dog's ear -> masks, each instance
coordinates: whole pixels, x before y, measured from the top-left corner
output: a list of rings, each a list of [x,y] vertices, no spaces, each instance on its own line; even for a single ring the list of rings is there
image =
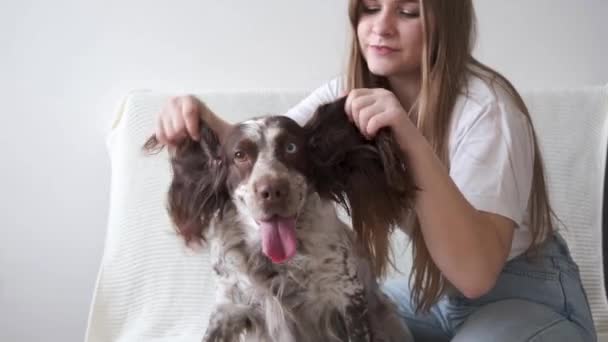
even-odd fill
[[[315,186],[321,197],[331,199],[341,204],[349,213],[358,238],[373,258],[375,272],[379,275],[384,272],[388,263],[389,236],[392,230],[401,223],[408,211],[412,208],[416,189],[404,156],[388,129],[382,129],[373,140],[367,140],[353,123],[349,121],[344,109],[346,97],[333,102],[320,106],[309,122],[304,127],[307,135],[308,153],[310,160],[310,178],[316,182]]]
[[[170,216],[178,231],[184,238],[187,243],[199,243],[205,240],[205,233],[215,215],[220,219],[223,212],[230,203],[230,198],[226,185],[228,170],[225,160],[221,151],[221,146],[219,138],[206,124],[201,123],[201,141],[195,141],[188,137],[183,140],[171,151],[171,162],[173,173],[173,177],[168,193],[167,208]],[[144,146],[144,151],[151,152],[158,150],[156,138],[152,136]]]

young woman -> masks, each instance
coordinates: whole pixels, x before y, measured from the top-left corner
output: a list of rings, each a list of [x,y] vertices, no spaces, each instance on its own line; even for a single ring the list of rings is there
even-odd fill
[[[306,122],[318,105],[348,94],[345,111],[364,136],[373,138],[379,129],[386,127],[392,131],[408,160],[416,183],[420,189],[414,211],[403,228],[410,235],[413,245],[413,265],[408,278],[389,279],[384,286],[385,292],[395,301],[417,341],[595,341],[596,337],[589,307],[577,268],[564,241],[555,231],[544,178],[541,157],[527,108],[514,87],[502,76],[473,58],[472,52],[475,30],[472,0],[350,0],[349,15],[354,31],[349,65],[346,75],[319,88],[286,114],[300,123]],[[201,118],[221,130],[226,124],[222,119],[209,111],[195,97],[183,96],[172,99],[158,116],[156,135],[161,142],[171,145],[190,135],[196,139]],[[375,251],[386,256],[388,251]]]

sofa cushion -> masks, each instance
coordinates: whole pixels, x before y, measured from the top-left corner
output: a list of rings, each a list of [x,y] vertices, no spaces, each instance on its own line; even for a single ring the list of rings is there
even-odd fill
[[[528,92],[524,94],[524,98],[529,107],[536,130],[543,155],[548,183],[550,200],[554,210],[563,224],[559,226],[560,232],[567,241],[573,256],[579,266],[594,318],[597,330],[602,335],[608,333],[608,301],[606,297],[603,263],[605,255],[602,248],[603,230],[602,218],[606,161],[608,145],[608,86],[552,91],[548,90]]]
[[[170,169],[166,152],[152,157],[142,155],[141,147],[153,131],[154,117],[168,97],[165,93],[135,92],[127,96],[117,118],[116,125],[106,138],[112,173],[110,203],[106,242],[91,309],[86,341],[200,341],[214,300],[214,285],[206,253],[189,251],[172,228],[165,209],[165,197],[170,179]],[[608,86],[581,89],[526,92],[524,97],[530,108],[544,156],[553,207],[565,225],[562,231],[580,268],[599,334],[608,333],[608,306],[605,290],[602,245],[602,205],[607,145]],[[236,91],[232,92],[208,92],[197,94],[229,121],[238,121],[251,116],[284,112],[305,95],[305,91]],[[410,264],[406,253],[398,253],[397,265]]]

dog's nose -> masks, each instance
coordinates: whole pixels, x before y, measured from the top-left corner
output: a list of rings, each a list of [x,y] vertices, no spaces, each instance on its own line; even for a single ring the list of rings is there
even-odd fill
[[[278,178],[280,179],[266,177],[261,179],[255,183],[255,190],[257,198],[266,202],[274,202],[278,201],[285,200],[289,194],[289,184],[286,179]]]

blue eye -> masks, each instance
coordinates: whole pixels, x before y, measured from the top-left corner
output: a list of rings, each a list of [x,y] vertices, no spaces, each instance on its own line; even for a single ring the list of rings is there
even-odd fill
[[[285,147],[285,151],[290,154],[292,154],[296,152],[297,150],[297,145],[294,143],[288,143]]]

